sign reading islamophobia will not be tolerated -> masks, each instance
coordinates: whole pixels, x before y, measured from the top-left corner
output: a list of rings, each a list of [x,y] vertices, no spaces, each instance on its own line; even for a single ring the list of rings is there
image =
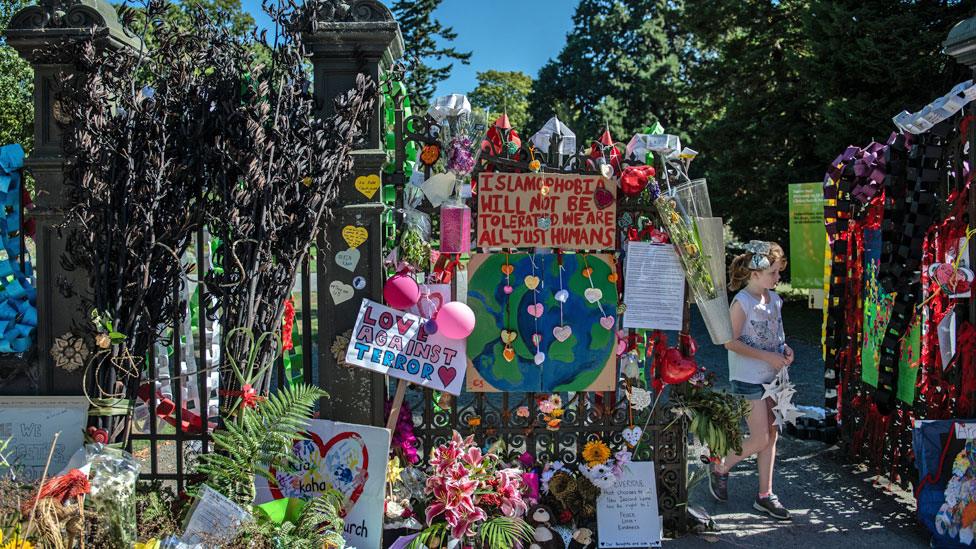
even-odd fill
[[[345,363],[364,368],[433,389],[459,395],[463,386],[466,365],[465,340],[450,339],[439,333],[427,334],[423,327],[425,320],[414,314],[393,309],[367,299],[363,299],[355,326],[346,352]]]

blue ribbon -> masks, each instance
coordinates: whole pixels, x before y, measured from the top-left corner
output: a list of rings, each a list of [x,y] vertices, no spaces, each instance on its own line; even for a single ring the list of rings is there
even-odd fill
[[[4,208],[0,213],[0,353],[25,353],[31,346],[37,324],[36,295],[33,278],[33,270],[29,258],[25,258],[23,269],[20,264],[20,256],[28,252],[21,249],[22,220],[20,216],[22,186],[21,173],[24,163],[24,151],[19,144],[0,146],[0,204]]]

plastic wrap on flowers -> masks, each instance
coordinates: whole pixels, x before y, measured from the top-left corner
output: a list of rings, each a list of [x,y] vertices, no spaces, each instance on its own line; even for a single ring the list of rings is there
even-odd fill
[[[132,547],[136,540],[137,527],[136,522],[135,488],[140,467],[137,461],[128,452],[98,444],[86,446],[90,465],[91,502],[99,518],[96,522],[103,530],[105,538],[111,547]]]
[[[703,249],[698,220],[712,217],[705,179],[699,179],[673,188],[656,199],[655,206],[677,252],[693,295],[697,300],[710,301],[718,297],[718,289],[715,282],[717,273],[713,272],[711,264]],[[723,266],[718,273],[725,272]]]
[[[703,317],[711,339],[714,344],[721,345],[733,339],[728,297],[726,290],[724,227],[722,218],[712,217],[696,219],[703,252],[707,259],[715,288],[715,296],[711,299],[703,299],[696,295],[695,299],[699,310]]]

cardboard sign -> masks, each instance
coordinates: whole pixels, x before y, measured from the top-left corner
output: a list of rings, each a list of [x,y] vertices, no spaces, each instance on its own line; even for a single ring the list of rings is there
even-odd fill
[[[393,309],[367,299],[363,299],[358,316],[346,354],[345,362],[433,389],[459,395],[463,386],[466,362],[465,341],[450,339],[440,333],[426,334],[423,328],[424,320],[417,315]]]
[[[281,471],[269,467],[269,479],[259,475],[255,480],[256,504],[287,497],[308,500],[331,488],[339,491],[344,497],[343,511],[345,522],[344,538],[350,546],[373,549],[381,548],[383,533],[385,475],[388,463],[390,431],[383,428],[322,420],[310,420],[306,433],[308,438],[294,442],[293,451],[299,462],[293,472]]]
[[[597,499],[597,517],[599,548],[661,547],[662,528],[658,507],[654,466],[653,462],[630,462],[624,466],[624,471],[612,488],[602,490]]]
[[[0,398],[0,440],[11,439],[5,457],[20,480],[30,480],[39,479],[43,472],[54,434],[60,432],[48,473],[54,474],[63,469],[76,451],[82,447],[84,442],[83,434],[86,424],[89,404],[85,396],[46,396],[40,397],[8,396]],[[0,473],[6,473],[6,469],[0,466]]]
[[[512,248],[543,247],[567,250],[605,250],[615,248],[616,196],[616,184],[602,176],[569,174],[543,174],[483,173],[478,175],[478,217],[477,222],[478,248]]]

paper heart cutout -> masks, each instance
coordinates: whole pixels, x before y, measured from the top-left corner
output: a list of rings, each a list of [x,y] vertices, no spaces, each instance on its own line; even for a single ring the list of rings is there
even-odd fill
[[[600,164],[600,171],[603,177],[610,178],[612,177],[614,173],[612,165],[606,163]]]
[[[532,338],[533,344],[537,346],[541,343],[542,339],[542,334],[538,333],[534,334],[533,334]]]
[[[510,264],[504,264],[501,268],[502,273],[506,275],[511,275],[514,270],[514,266]]]
[[[535,290],[539,286],[540,282],[539,277],[533,275],[529,275],[524,278],[524,283],[529,290]]]
[[[564,342],[570,338],[572,334],[572,328],[569,326],[557,326],[553,328],[553,335],[558,342]]]
[[[515,359],[515,353],[512,347],[506,347],[503,351],[503,357],[504,357],[506,361],[511,362]]]
[[[509,285],[505,285],[503,288],[503,292],[507,295],[512,293],[513,291],[513,287]]]
[[[630,447],[635,447],[639,442],[641,438],[643,433],[642,428],[638,426],[635,426],[624,429],[621,433],[622,437],[625,441]]]
[[[542,365],[542,364],[545,360],[545,355],[544,353],[540,351],[535,354],[534,359],[534,363],[537,365]]]
[[[599,322],[601,326],[608,330],[612,329],[615,323],[615,317],[607,315],[601,318]]]
[[[452,367],[448,367],[443,365],[438,368],[437,374],[443,385],[446,389],[456,377],[457,373],[456,369]]]
[[[331,282],[329,286],[329,290],[335,304],[338,305],[352,298],[354,294],[354,288],[350,285],[337,280]]]
[[[598,302],[603,296],[602,290],[594,287],[595,288],[587,288],[584,292],[584,296],[587,301],[592,304]]]
[[[569,293],[566,289],[560,289],[554,296],[556,301],[560,303],[565,303],[568,301]]]
[[[510,330],[502,330],[500,335],[501,339],[506,345],[510,344],[516,340],[518,335],[516,331]]]
[[[356,189],[368,199],[372,199],[380,187],[381,183],[379,175],[375,174],[367,176],[360,176],[356,178],[354,185]]]
[[[618,226],[622,229],[627,229],[633,225],[633,215],[629,212],[624,212],[619,216],[618,221]]]
[[[617,356],[622,356],[626,351],[628,347],[628,343],[627,339],[620,339],[618,335],[618,338],[616,352]]]
[[[356,248],[349,248],[351,249],[341,251],[336,253],[335,258],[336,263],[341,267],[351,272],[354,271],[361,257],[361,252]]]
[[[350,225],[346,225],[341,232],[343,238],[349,246],[351,248],[357,248],[364,243],[365,243],[368,238],[368,233],[367,228]]]
[[[616,283],[619,279],[619,275],[615,272],[610,274],[609,274],[607,278],[609,282],[614,283]]]
[[[593,270],[591,267],[587,267],[582,270],[582,276],[586,278],[590,278],[592,276]]]
[[[540,302],[535,304],[531,304],[527,306],[527,310],[530,315],[536,318],[540,318],[544,312],[544,306]]]
[[[596,190],[594,193],[594,202],[597,208],[601,210],[610,206],[615,202],[615,198],[613,194],[601,185]]]

